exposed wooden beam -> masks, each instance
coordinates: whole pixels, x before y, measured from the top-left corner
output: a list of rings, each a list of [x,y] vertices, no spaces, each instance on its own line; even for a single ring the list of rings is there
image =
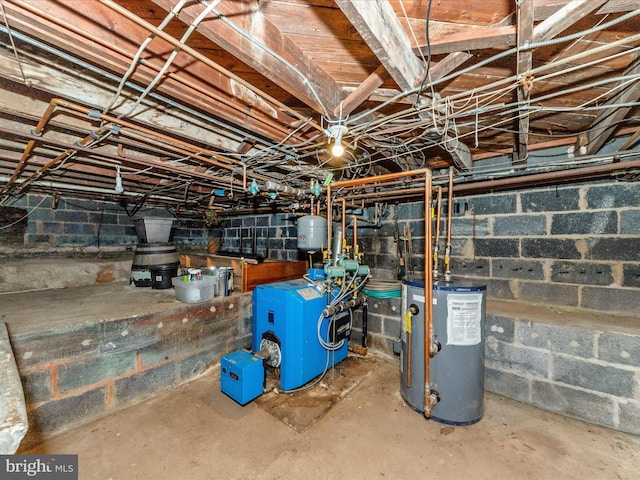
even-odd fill
[[[411,43],[393,9],[387,0],[372,2],[357,0],[335,0],[338,6],[353,25],[394,80],[402,90],[409,90],[419,85],[425,73],[425,69],[420,59],[411,53]]]
[[[431,81],[436,81],[452,72],[471,58],[474,56],[469,53],[460,51],[451,53],[430,67],[429,76]]]
[[[109,71],[124,75],[140,43],[149,35],[148,31],[124,19],[119,15],[97,2],[93,2],[90,13],[86,11],[86,2],[79,0],[69,0],[63,3],[49,0],[41,0],[32,4],[20,2],[4,4],[11,26],[37,38],[44,38],[50,44],[90,63],[96,64]],[[230,79],[200,62],[195,62],[189,57],[179,55],[173,63],[181,69],[179,77],[170,72],[158,86],[157,90],[188,105],[197,106],[205,111],[215,110],[217,116],[229,122],[243,124],[255,132],[268,138],[281,139],[289,130],[279,122],[289,123],[293,118],[281,112],[276,106],[263,101],[255,95],[253,104],[241,102],[235,98],[234,87]],[[162,65],[162,59],[171,49],[169,44],[160,39],[155,39],[147,48],[143,63],[134,71],[131,80],[143,85],[148,84]],[[117,24],[125,33],[120,35],[112,29]]]
[[[537,25],[534,30],[532,40],[534,42],[544,41],[555,37],[572,25],[578,22],[585,16],[604,4],[608,0],[572,0],[563,7]]]
[[[522,0],[517,6],[517,44],[520,49],[530,43],[533,37],[534,17],[533,0]],[[528,106],[530,97],[531,89],[529,74],[532,67],[532,52],[529,50],[519,51],[517,53],[517,76],[519,83],[517,91],[518,104]],[[529,119],[529,110],[526,108],[520,111],[517,122],[518,126],[517,142],[515,142],[514,163],[518,163],[525,162],[528,155]]]
[[[432,55],[443,54],[460,51],[468,51],[498,47],[502,47],[515,44],[516,38],[516,27],[512,25],[508,26],[481,28],[472,28],[465,31],[432,38],[430,41],[430,47],[423,45],[413,49],[415,53],[427,54],[429,47]]]
[[[596,118],[587,134],[586,154],[588,155],[597,153],[604,144],[613,134],[618,126],[619,122],[625,118],[627,114],[631,111],[631,107],[620,106],[620,107],[604,109]],[[607,101],[605,105],[627,104],[625,103],[636,102],[640,99],[640,83],[637,79],[620,90]],[[623,77],[640,74],[640,53],[636,52],[634,59],[623,74]],[[619,87],[623,85],[624,79],[618,83]]]
[[[337,119],[341,114],[344,116],[349,114],[370,97],[389,77],[389,75],[385,67],[381,65],[373,72],[357,87],[344,99],[341,106],[334,110],[333,114]]]
[[[517,32],[516,25],[497,24],[486,28],[473,28],[468,31],[455,33],[432,38],[430,44],[432,54],[442,54],[457,51],[470,51],[498,47],[512,47],[517,45],[516,36]],[[531,14],[532,21],[543,20],[535,28],[530,41],[537,42],[553,38],[572,25],[607,2],[607,0],[587,0],[555,1],[553,8],[546,8],[547,15],[542,18],[536,14],[535,8]],[[412,50],[417,54],[421,53],[426,54],[428,49],[426,45],[419,45]]]
[[[254,69],[318,112],[330,115],[343,99],[342,92],[333,79],[292,42],[270,21],[263,15],[258,4],[255,0],[222,1],[214,10],[224,16],[213,19],[204,19],[197,28],[198,32]],[[187,24],[191,24],[203,10],[203,5],[198,2],[192,2],[180,11],[178,18]],[[171,10],[175,3],[171,0],[152,0],[155,4],[167,11]]]
[[[357,0],[335,0],[338,6],[353,25],[394,80],[403,91],[410,90],[420,85],[426,73],[425,67],[420,59],[411,53],[411,43],[388,0],[379,0],[375,2],[369,2]],[[472,165],[470,152],[467,146],[459,141],[455,140],[450,143],[455,145],[451,152],[452,161],[459,169],[470,169]],[[457,129],[444,134],[443,141],[447,142],[449,138],[457,136]],[[425,112],[419,115],[425,119],[430,117]]]
[[[568,0],[534,0],[535,21],[540,21],[545,19],[571,2]],[[600,15],[630,11],[638,8],[637,0],[609,0],[595,13]]]

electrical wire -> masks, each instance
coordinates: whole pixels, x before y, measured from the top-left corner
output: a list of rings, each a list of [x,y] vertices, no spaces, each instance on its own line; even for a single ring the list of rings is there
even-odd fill
[[[28,82],[26,78],[18,52],[16,48],[12,33],[6,14],[4,7],[4,0],[0,0],[0,8],[4,21],[13,51],[19,69],[24,83],[28,85]]]
[[[111,110],[119,97],[126,83],[136,68],[143,52],[149,44],[156,36],[156,34],[152,32],[142,43],[135,54],[128,69],[122,77],[113,98],[105,107],[102,112],[107,113]],[[187,0],[180,0],[167,15],[157,28],[158,30],[162,31],[179,12],[185,4]]]
[[[427,7],[425,27],[425,32],[427,47],[427,58],[425,68],[425,73],[420,86],[416,93],[417,93],[417,96],[415,104],[420,106],[420,95],[424,88],[425,83],[427,78],[430,77],[431,57],[431,47],[429,27],[430,19],[430,14],[431,10],[432,0],[429,0]]]
[[[279,54],[260,41],[252,35],[242,29],[231,21],[222,13],[214,8],[213,12],[226,24],[239,34],[247,39],[252,43],[260,48],[272,56],[285,65],[301,78],[303,82],[311,92],[326,118],[330,118],[332,117],[313,85],[305,75],[300,70]]]
[[[163,77],[177,55],[182,49],[178,46],[176,46],[160,70],[138,98],[134,104],[127,113],[120,114],[117,118],[130,117],[138,107],[142,101],[155,86],[159,81]],[[193,32],[198,26],[221,0],[216,0],[209,3],[205,8],[198,16],[183,35],[179,41],[179,46],[184,45]]]

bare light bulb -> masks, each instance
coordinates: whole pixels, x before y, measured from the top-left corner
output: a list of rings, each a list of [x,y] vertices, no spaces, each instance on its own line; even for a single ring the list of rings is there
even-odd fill
[[[344,151],[344,148],[338,138],[336,138],[336,140],[333,146],[331,151],[332,151],[333,156],[339,157],[343,155]]]
[[[342,145],[342,137],[347,131],[347,126],[339,124],[332,127],[333,132],[335,136],[334,146],[330,149],[333,156],[338,157],[342,156],[344,152],[344,148]]]
[[[120,167],[116,165],[116,181],[115,185],[114,190],[117,193],[122,193],[124,190],[122,183],[122,180],[120,172]]]

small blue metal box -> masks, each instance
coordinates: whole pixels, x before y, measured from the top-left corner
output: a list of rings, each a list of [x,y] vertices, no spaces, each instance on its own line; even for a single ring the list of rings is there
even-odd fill
[[[221,391],[243,406],[259,396],[263,393],[264,373],[264,368],[262,359],[244,350],[239,350],[222,357],[220,365],[221,371]]]

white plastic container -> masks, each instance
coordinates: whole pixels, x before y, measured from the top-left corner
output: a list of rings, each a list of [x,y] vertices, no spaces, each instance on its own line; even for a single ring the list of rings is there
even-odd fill
[[[207,276],[200,276],[199,280],[185,281],[183,276],[175,277],[172,278],[172,283],[175,288],[176,298],[181,301],[187,303],[198,303],[210,300],[214,297],[215,291],[215,277]]]

